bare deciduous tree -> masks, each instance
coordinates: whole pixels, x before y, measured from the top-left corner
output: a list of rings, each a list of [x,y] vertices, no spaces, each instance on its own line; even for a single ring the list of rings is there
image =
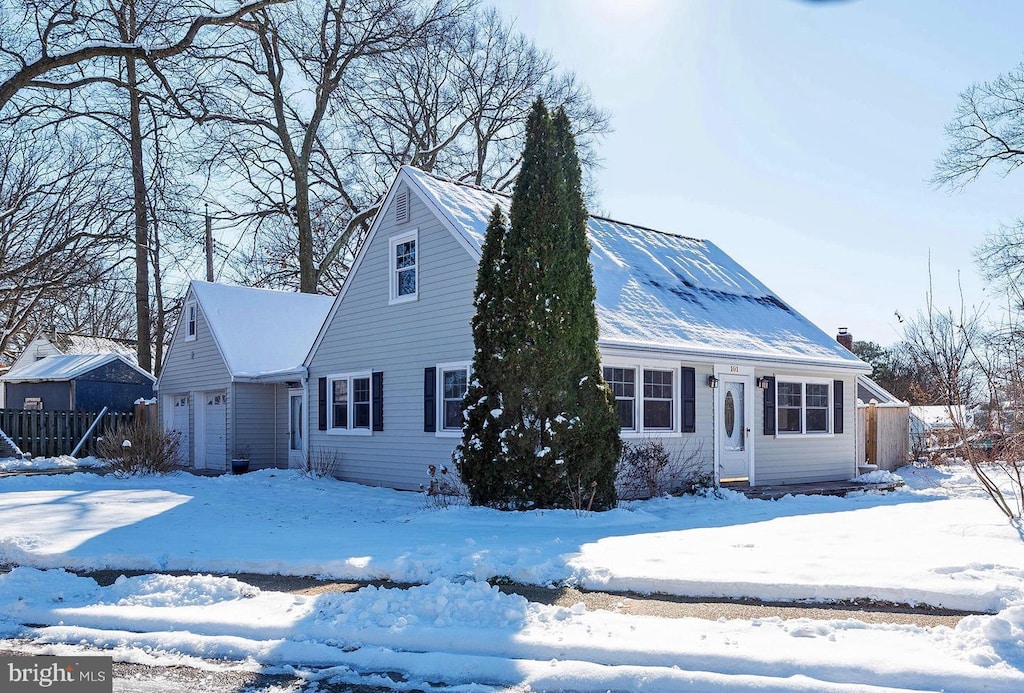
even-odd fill
[[[6,350],[10,341],[24,334],[27,326],[40,320],[39,309],[60,296],[65,296],[70,287],[79,287],[95,280],[96,270],[116,246],[115,223],[110,202],[114,195],[113,182],[108,170],[96,163],[96,153],[76,142],[62,142],[56,138],[36,139],[20,131],[19,136],[0,143],[0,351]]]
[[[174,4],[173,22],[152,24],[153,35],[138,34],[125,39],[104,31],[109,25],[111,13],[128,20],[126,8],[95,0],[19,0],[10,2],[0,20],[0,76],[0,111],[20,90],[67,90],[81,86],[83,77],[95,80],[95,69],[117,61],[154,63],[183,53],[191,48],[204,28],[232,25],[258,9],[289,0],[261,0],[242,4],[231,12],[214,12],[211,3]],[[155,8],[151,6],[142,11],[148,14]]]

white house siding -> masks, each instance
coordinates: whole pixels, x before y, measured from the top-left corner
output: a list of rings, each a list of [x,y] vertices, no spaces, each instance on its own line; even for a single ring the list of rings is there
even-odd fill
[[[477,262],[413,193],[408,223],[395,224],[393,209],[385,210],[381,225],[373,237],[309,366],[308,446],[313,456],[320,448],[336,451],[340,456],[340,478],[413,491],[426,482],[429,464],[448,464],[457,439],[423,431],[423,369],[443,363],[471,361],[473,348],[470,325]],[[383,429],[369,436],[334,434],[318,430],[318,379],[341,373],[383,371]],[[418,300],[389,306],[389,236],[418,229]]]
[[[233,439],[229,439],[228,455],[235,456],[242,445],[247,446],[250,454],[250,469],[287,468],[287,387],[283,384],[271,384],[236,382],[233,386],[233,395],[229,419],[235,422]]]
[[[766,485],[851,479],[856,473],[856,374],[824,374],[820,371],[811,372],[787,368],[768,370],[756,369],[755,377],[770,376],[783,379],[788,376],[843,380],[843,415],[844,433],[834,435],[764,435],[763,391],[756,391],[754,405],[754,483],[759,486]]]
[[[197,401],[197,393],[222,390],[228,393],[228,406],[231,407],[230,377],[200,306],[197,312],[197,332],[195,340],[186,342],[183,338],[185,331],[181,323],[176,330],[164,364],[159,381],[158,402],[160,421],[164,421],[164,408],[166,404],[166,396],[186,393],[190,394],[189,431],[190,448],[188,458],[191,464],[195,465],[195,409],[201,402]],[[230,447],[232,423],[231,417],[227,417],[227,438],[229,446],[227,452],[232,452]],[[190,293],[186,301],[194,300]]]

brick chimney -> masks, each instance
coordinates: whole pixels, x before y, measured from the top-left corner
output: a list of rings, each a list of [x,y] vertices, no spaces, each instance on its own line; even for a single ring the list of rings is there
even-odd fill
[[[847,327],[839,327],[836,339],[839,343],[852,352],[853,342],[853,336],[848,331]]]

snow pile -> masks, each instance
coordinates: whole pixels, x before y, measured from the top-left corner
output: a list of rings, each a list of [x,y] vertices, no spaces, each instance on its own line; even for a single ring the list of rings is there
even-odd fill
[[[853,482],[868,484],[873,484],[877,483],[884,484],[890,484],[894,483],[899,484],[903,483],[903,478],[892,472],[885,470],[875,470],[857,476],[850,480]]]
[[[430,625],[438,627],[467,626],[486,628],[519,628],[525,623],[528,601],[521,596],[504,594],[486,582],[469,582],[457,584],[441,578],[425,586],[416,586],[405,590],[365,587],[352,594],[340,595],[326,595],[317,603],[321,614],[320,619],[336,625],[345,624],[399,629],[414,625]]]
[[[121,575],[113,585],[103,589],[103,602],[123,606],[168,607],[173,606],[206,606],[225,601],[255,597],[260,591],[256,588],[229,577],[215,577],[207,575],[178,577],[165,575],[146,575],[129,578]]]
[[[76,458],[69,455],[64,455],[56,457],[38,457],[26,459],[20,458],[6,458],[0,459],[0,472],[59,470],[98,468],[105,466],[104,461],[94,457]]]

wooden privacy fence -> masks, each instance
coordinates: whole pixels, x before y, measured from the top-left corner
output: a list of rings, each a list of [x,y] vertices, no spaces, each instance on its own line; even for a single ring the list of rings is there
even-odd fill
[[[909,405],[900,403],[889,403],[881,404],[873,402],[867,404],[857,404],[857,458],[858,464],[876,464],[879,469],[892,471],[907,463],[909,451]]]
[[[23,452],[48,457],[70,454],[79,441],[99,415],[95,412],[63,411],[39,411],[16,409],[0,409],[0,428]],[[133,412],[107,412],[77,456],[82,457],[95,454],[95,441],[118,426],[132,423]]]

